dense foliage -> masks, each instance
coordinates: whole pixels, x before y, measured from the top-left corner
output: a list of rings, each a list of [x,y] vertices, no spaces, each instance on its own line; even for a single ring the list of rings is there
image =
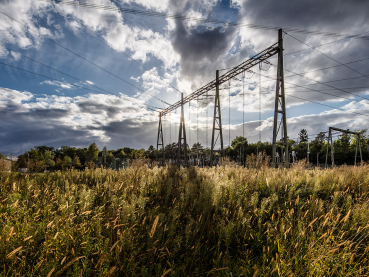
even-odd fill
[[[36,146],[23,154],[18,156],[17,162],[13,162],[12,170],[16,171],[20,168],[28,168],[28,172],[43,172],[46,170],[50,171],[71,169],[71,167],[83,170],[86,166],[92,168],[98,161],[98,154],[100,150],[94,142],[87,148],[79,148],[67,146],[63,146],[58,149],[46,146]],[[313,140],[310,141],[306,130],[302,129],[297,140],[289,139],[289,151],[295,151],[298,155],[298,160],[302,160],[308,157],[309,152],[309,162],[316,165],[318,161],[320,165],[324,165],[326,159],[327,143],[326,133],[323,132],[317,135]],[[157,151],[152,145],[147,149],[133,149],[126,147],[115,150],[108,150],[104,147],[106,151],[106,163],[104,162],[105,167],[111,166],[117,157],[122,161],[132,160],[139,156],[148,158],[152,161],[162,159],[164,153],[166,159],[176,159],[178,151],[177,144],[174,142],[166,145],[164,150]],[[225,148],[225,155],[233,160],[244,162],[247,156],[264,152],[271,157],[272,151],[272,144],[267,142],[248,143],[247,137],[238,136],[232,140],[231,145]],[[354,160],[356,148],[356,136],[342,134],[335,138],[334,142],[335,160],[335,165],[354,165]],[[201,145],[198,141],[191,146],[186,145],[188,154],[193,157],[199,153],[202,158],[209,158],[210,154],[210,149]],[[365,130],[361,130],[361,145],[363,161],[369,161],[369,140]],[[329,152],[328,157],[328,163],[331,164],[331,156]],[[358,152],[357,162],[360,162],[360,156]],[[220,153],[214,154],[220,158]],[[279,145],[277,151],[280,152]],[[0,154],[0,158],[5,155]]]
[[[15,173],[0,173],[0,271],[3,276],[120,276],[255,276],[367,276],[369,272],[369,208],[369,166],[345,167],[323,170],[307,170],[302,163],[290,169],[271,169],[260,163],[258,168],[240,168],[230,164],[210,169],[169,167],[148,169],[143,159],[125,170],[116,171],[101,169],[80,171],[74,170],[44,174],[23,175]]]

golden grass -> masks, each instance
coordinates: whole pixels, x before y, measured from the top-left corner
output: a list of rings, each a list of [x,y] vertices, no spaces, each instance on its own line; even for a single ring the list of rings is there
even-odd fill
[[[134,167],[119,172],[102,169],[88,169],[81,171],[56,172],[51,174],[23,175],[15,173],[0,173],[0,273],[5,276],[231,276],[299,276],[369,276],[369,165],[328,169],[306,169],[303,162],[289,169],[272,169],[267,167],[268,157],[254,157],[250,156],[250,168],[241,168],[226,160],[222,161],[223,166],[212,168],[148,168],[146,160],[137,160]]]

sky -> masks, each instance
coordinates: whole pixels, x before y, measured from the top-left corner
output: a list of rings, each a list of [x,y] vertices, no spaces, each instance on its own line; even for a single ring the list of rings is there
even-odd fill
[[[326,132],[330,126],[353,130],[367,129],[369,112],[369,39],[364,37],[369,34],[369,2],[364,0],[304,0],[294,1],[226,0],[181,1],[173,0],[87,0],[82,3],[179,15],[190,17],[275,27],[271,29],[210,23],[193,20],[183,20],[126,13],[118,9],[90,8],[65,4],[66,0],[51,3],[47,0],[0,0],[0,153],[18,155],[35,146],[45,145],[57,148],[62,146],[87,147],[94,142],[101,148],[115,149],[126,147],[147,149],[151,145],[157,146],[158,111],[179,100],[182,92],[185,96],[215,79],[217,69],[222,74],[279,41],[277,28],[284,28],[284,67],[288,137],[296,140],[300,129],[307,129],[310,141],[320,132]],[[266,141],[272,142],[277,54],[265,63],[221,86],[221,108],[225,147],[237,136],[246,136],[249,142]],[[184,109],[188,145],[198,142],[210,148],[214,99],[210,96],[186,104]],[[164,144],[177,141],[180,109],[163,118]],[[306,34],[293,30],[308,30],[360,36],[352,37],[319,35],[315,33]]]

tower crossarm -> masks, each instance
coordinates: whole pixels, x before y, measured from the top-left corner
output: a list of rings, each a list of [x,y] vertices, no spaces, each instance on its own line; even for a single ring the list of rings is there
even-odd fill
[[[278,43],[276,43],[261,52],[255,55],[249,59],[220,76],[219,77],[219,85],[224,83],[228,81],[246,71],[247,71],[254,66],[268,59],[278,53],[280,49],[279,48]],[[183,104],[195,99],[200,96],[205,94],[207,92],[216,88],[216,80],[214,80],[194,92],[183,98]],[[165,109],[161,111],[161,115],[163,116],[176,109],[182,105],[182,101],[178,101]]]

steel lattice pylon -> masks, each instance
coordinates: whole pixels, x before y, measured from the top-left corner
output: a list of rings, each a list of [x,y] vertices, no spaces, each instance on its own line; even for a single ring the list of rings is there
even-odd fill
[[[192,100],[198,100],[201,95],[207,96],[206,93],[215,89],[216,90],[214,110],[213,126],[211,152],[211,166],[213,162],[214,147],[220,137],[221,151],[224,157],[221,111],[219,92],[220,85],[235,78],[238,75],[246,72],[255,73],[249,69],[265,61],[278,53],[278,64],[274,121],[273,140],[272,162],[275,167],[275,158],[277,141],[277,137],[280,127],[282,127],[283,138],[280,144],[285,147],[285,165],[289,166],[286,114],[286,109],[284,87],[283,58],[283,44],[282,29],[279,29],[279,38],[278,42],[269,47],[237,66],[233,68],[219,77],[219,71],[216,72],[216,80],[211,82],[185,97],[182,96],[181,100],[162,110],[159,116],[158,145],[162,145],[159,142],[161,131],[161,117],[162,117],[181,106],[181,117],[178,144],[178,164],[180,157],[182,140],[186,142],[186,138],[184,116],[183,105]],[[184,153],[185,162],[187,163],[187,144],[185,144]],[[278,126],[277,127],[279,114],[283,115]]]
[[[216,73],[216,91],[214,108],[213,127],[212,136],[211,149],[210,166],[214,165],[213,164],[213,155],[214,147],[216,144],[219,137],[220,137],[221,149],[221,153],[224,157],[223,140],[222,126],[221,113],[220,101],[219,90],[219,70],[217,70]],[[215,139],[215,132],[217,131],[219,132]]]
[[[355,158],[354,165],[356,165],[357,157],[357,153],[359,149],[361,161],[361,164],[363,160],[362,157],[362,153],[361,146],[360,133],[358,132],[353,132],[348,130],[345,130],[333,127],[329,127],[329,133],[327,141],[328,141],[327,145],[326,158],[325,164],[325,168],[327,168],[328,164],[329,145],[331,142],[331,157],[332,167],[336,166],[335,165],[334,156],[335,151],[334,149],[334,145],[332,133],[332,130],[342,132],[342,133],[356,135],[356,145]]]
[[[186,135],[185,124],[183,100],[183,92],[181,95],[181,103],[182,101],[181,109],[180,124],[179,129],[178,150],[177,161],[177,165],[180,166],[180,161],[182,144],[182,140],[183,140],[184,150],[184,165],[187,166],[187,146]]]
[[[288,143],[287,128],[286,104],[285,99],[284,79],[283,58],[283,34],[282,29],[279,30],[278,51],[278,57],[277,80],[276,86],[275,107],[274,116],[273,135],[272,158],[272,166],[275,167],[276,163],[276,158],[277,144],[281,145],[284,149],[284,154],[285,166],[288,167],[289,165]],[[277,142],[277,137],[281,127],[282,129],[282,138],[280,142]],[[280,156],[283,157],[283,151]],[[279,120],[279,115],[282,117]],[[280,161],[283,162],[283,160]]]
[[[159,122],[158,129],[157,146],[157,153],[159,150],[159,146],[161,146],[163,150],[163,159],[165,164],[165,152],[163,136],[162,121],[162,115],[163,114],[159,113]]]

